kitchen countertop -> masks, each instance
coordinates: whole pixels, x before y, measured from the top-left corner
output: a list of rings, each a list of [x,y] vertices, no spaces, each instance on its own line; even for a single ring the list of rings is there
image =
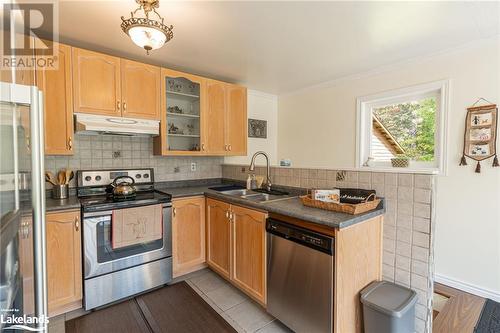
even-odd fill
[[[66,210],[75,209],[80,209],[80,202],[76,195],[71,195],[66,199],[60,199],[46,198],[46,210],[47,212],[54,211]]]
[[[242,198],[223,194],[219,192],[209,189],[209,187],[213,187],[218,185],[212,185],[208,186],[199,186],[172,188],[160,188],[158,189],[171,194],[174,199],[199,195],[205,195],[208,197],[253,208],[271,213],[279,214],[292,217],[306,221],[323,225],[333,228],[344,228],[377,216],[381,215],[385,213],[384,201],[382,201],[378,208],[369,212],[357,215],[353,215],[314,208],[304,206],[298,197],[290,197],[267,202],[255,202]]]
[[[76,195],[71,195],[66,199],[54,199],[46,196],[46,212],[51,212],[67,210],[79,210],[81,206],[80,207],[80,202]],[[21,201],[21,216],[28,216],[32,214],[32,209],[30,201]]]
[[[223,194],[209,188],[222,185],[220,184],[205,184],[201,186],[168,187],[168,185],[160,184],[155,189],[171,194],[173,199],[180,198],[204,195],[211,198],[217,199],[271,213],[279,214],[292,217],[306,221],[323,225],[333,228],[344,228],[349,226],[386,213],[383,199],[378,208],[369,212],[357,215],[353,215],[314,208],[304,206],[298,197],[289,197],[268,202],[255,202],[242,198]],[[68,199],[58,200],[50,198],[46,198],[46,210],[47,212],[80,208],[80,202],[76,196],[70,196]]]

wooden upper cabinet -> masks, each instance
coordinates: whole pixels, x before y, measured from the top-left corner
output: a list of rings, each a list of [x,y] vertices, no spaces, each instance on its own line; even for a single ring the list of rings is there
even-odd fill
[[[58,64],[56,69],[39,68],[37,71],[37,85],[44,95],[45,151],[46,155],[69,155],[73,154],[73,106],[72,101],[71,46],[60,44],[53,49],[57,51]]]
[[[82,307],[81,306],[82,294],[82,265],[81,242],[80,210],[76,211],[51,213],[46,215],[46,230],[47,264],[48,304],[49,315],[53,316]]]
[[[173,201],[172,241],[173,272],[173,276],[176,277],[186,274],[200,268],[201,265],[205,263],[205,197],[193,197],[195,198],[177,199]]]
[[[121,59],[121,79],[122,113],[124,117],[155,119],[160,119],[160,68],[155,66],[129,60]]]
[[[231,206],[232,216],[232,239],[233,257],[232,261],[233,265],[231,281],[262,304],[266,305],[266,257],[265,226],[267,214],[261,212],[233,205]]]
[[[245,87],[234,85],[227,85],[226,90],[227,103],[226,120],[226,143],[228,146],[228,151],[227,155],[247,155],[247,91]]]
[[[207,241],[207,262],[210,267],[229,280],[230,278],[231,238],[231,227],[229,217],[230,205],[224,202],[207,198],[206,205],[206,217],[207,229],[206,233]]]
[[[159,155],[185,155],[190,156],[206,154],[206,146],[202,139],[204,136],[203,122],[205,118],[205,78],[194,75],[163,68],[161,70],[161,98],[160,121],[160,136],[154,138],[154,154]]]
[[[205,130],[204,132],[205,136],[204,140],[206,147],[206,151],[210,154],[218,155],[219,154],[225,154],[227,146],[225,141],[226,93],[226,85],[225,83],[212,80],[208,80],[206,85],[207,93],[207,102],[204,126]]]
[[[73,88],[74,112],[97,114],[115,116],[121,116],[121,99],[120,58],[78,48],[72,48],[73,64]]]

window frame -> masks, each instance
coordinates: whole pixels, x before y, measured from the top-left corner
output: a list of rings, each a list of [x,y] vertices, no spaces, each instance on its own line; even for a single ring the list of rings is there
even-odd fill
[[[445,175],[447,171],[447,126],[449,102],[449,92],[450,80],[441,80],[433,82],[387,91],[357,98],[357,117],[356,140],[356,167],[363,170],[386,171],[393,171],[412,173],[428,173]],[[390,161],[373,161],[369,167],[365,164],[368,159],[371,149],[372,127],[372,109],[383,106],[402,102],[406,102],[410,99],[424,99],[422,98],[436,97],[437,101],[434,162],[428,162],[410,161],[410,166],[407,168],[393,168]]]

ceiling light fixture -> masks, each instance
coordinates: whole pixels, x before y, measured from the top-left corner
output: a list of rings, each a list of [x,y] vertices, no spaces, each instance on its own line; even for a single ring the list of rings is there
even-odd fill
[[[161,48],[164,44],[173,38],[172,25],[168,26],[164,24],[164,19],[160,16],[156,10],[159,6],[159,0],[135,0],[140,5],[135,11],[131,12],[131,18],[126,19],[122,16],[121,28],[132,40],[138,46],[146,50],[146,51],[149,56],[149,51]],[[139,17],[133,16],[142,9],[144,13],[144,17]],[[151,13],[155,13],[159,20],[154,20],[149,17]]]

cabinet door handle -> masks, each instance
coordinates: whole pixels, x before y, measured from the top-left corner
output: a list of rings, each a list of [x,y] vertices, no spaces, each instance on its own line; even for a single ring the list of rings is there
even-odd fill
[[[127,109],[127,105],[126,102],[123,102],[123,110],[125,113]]]
[[[229,213],[229,220],[230,222],[234,222],[234,214],[231,210]]]
[[[120,110],[121,108],[121,102],[119,101],[117,101],[117,110]]]
[[[176,215],[176,208],[173,208],[172,213],[173,211],[173,217],[177,216]]]
[[[224,145],[224,150],[227,151],[228,149],[228,145],[226,145],[228,144]]]
[[[205,145],[203,142],[201,145],[202,151],[205,151]]]
[[[232,149],[231,144],[228,145],[228,150],[231,151]]]
[[[225,215],[227,219],[228,218],[229,220],[230,212],[229,211],[226,211]]]
[[[68,139],[68,146],[69,150],[72,150],[73,144],[71,135]]]
[[[78,231],[79,231],[79,219],[77,216],[75,219],[75,230]]]

